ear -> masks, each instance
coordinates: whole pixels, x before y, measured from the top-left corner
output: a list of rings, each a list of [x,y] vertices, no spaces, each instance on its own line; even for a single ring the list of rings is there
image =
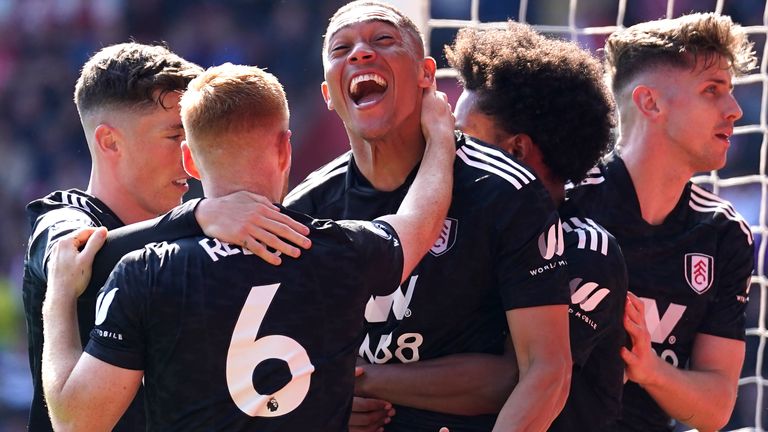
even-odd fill
[[[324,80],[321,84],[321,91],[328,110],[333,111],[334,109],[332,101],[331,101],[327,82]]]
[[[420,88],[429,88],[433,83],[435,79],[436,69],[436,62],[434,58],[428,56],[423,59],[421,67],[421,75],[419,78],[419,84],[418,82]]]
[[[531,138],[526,134],[521,133],[519,134],[509,135],[503,139],[500,145],[522,162],[526,163],[531,158],[533,151],[533,147],[534,145]]]
[[[285,131],[280,133],[278,145],[278,165],[281,173],[286,171],[290,169],[291,165],[291,156],[292,150],[290,140],[292,133],[289,129]]]
[[[661,113],[660,104],[660,100],[658,92],[653,88],[643,85],[639,85],[632,90],[632,101],[636,107],[640,114],[651,119],[656,118]]]
[[[183,166],[186,172],[191,176],[199,180],[200,180],[200,174],[192,156],[191,150],[186,140],[181,141],[182,158]]]
[[[118,154],[120,150],[119,143],[121,139],[121,132],[116,128],[110,125],[101,122],[95,129],[93,133],[95,145],[94,145],[97,153],[109,156],[113,156]]]

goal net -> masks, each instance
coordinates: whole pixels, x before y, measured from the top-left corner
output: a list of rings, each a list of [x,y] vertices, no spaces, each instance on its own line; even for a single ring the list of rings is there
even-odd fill
[[[676,17],[686,13],[713,11],[729,15],[746,29],[758,55],[759,67],[748,75],[736,79],[734,93],[744,112],[735,129],[727,165],[724,169],[696,176],[693,180],[730,201],[752,226],[757,252],[756,270],[752,278],[747,316],[746,358],[739,383],[739,394],[736,408],[725,431],[764,431],[768,425],[768,407],[765,394],[766,383],[764,361],[766,338],[766,287],[765,260],[766,244],[761,240],[766,230],[766,195],[768,191],[766,164],[768,133],[766,126],[768,81],[765,51],[768,32],[768,1],[719,0],[395,0],[389,0],[412,18],[423,30],[428,51],[438,60],[438,78],[452,79],[455,75],[446,65],[443,55],[443,46],[452,41],[459,28],[471,26],[481,28],[504,28],[507,18],[528,23],[543,33],[573,40],[598,55],[606,37],[615,30],[644,21],[666,17]],[[678,430],[688,429],[681,425]]]

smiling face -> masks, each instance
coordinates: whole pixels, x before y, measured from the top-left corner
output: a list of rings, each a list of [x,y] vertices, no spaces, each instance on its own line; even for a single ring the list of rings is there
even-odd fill
[[[122,143],[122,154],[116,166],[117,178],[121,179],[124,192],[123,200],[133,202],[135,208],[144,214],[146,219],[166,212],[180,203],[183,195],[188,191],[187,180],[190,176],[183,170],[180,145],[185,136],[181,121],[178,102],[181,95],[177,92],[170,92],[165,95],[162,101],[164,106],[157,105],[150,110],[126,113],[126,118],[119,130],[119,138]]]
[[[726,162],[726,155],[735,122],[742,116],[742,112],[732,93],[732,76],[727,63],[724,59],[705,69],[700,62],[694,70],[686,68],[665,68],[656,72],[654,77],[662,110],[660,120],[662,132],[680,158],[679,160],[694,172],[708,171],[722,168]]]
[[[394,25],[393,11],[375,5],[351,9],[335,18],[329,27],[324,53],[325,80],[322,85],[322,92],[329,109],[335,110],[344,123],[349,134],[367,140],[380,139],[409,120],[418,126],[420,114],[422,89],[429,87],[434,73],[434,62],[424,58],[420,43],[413,34]]]

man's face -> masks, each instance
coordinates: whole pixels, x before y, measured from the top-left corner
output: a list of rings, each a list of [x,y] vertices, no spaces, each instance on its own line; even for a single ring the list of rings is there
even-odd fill
[[[330,35],[324,55],[325,81],[323,85],[323,93],[329,108],[336,111],[350,134],[369,140],[382,137],[408,119],[419,119],[422,90],[431,84],[431,77],[425,69],[425,59],[421,57],[413,39],[390,23],[376,19],[376,15],[371,13],[370,19],[366,19],[367,15],[345,20],[346,15],[336,21],[350,22]]]
[[[180,203],[183,195],[188,191],[187,180],[189,176],[183,169],[180,144],[184,137],[184,131],[181,122],[178,103],[180,98],[180,93],[172,92],[165,95],[162,102],[167,109],[157,104],[152,110],[128,114],[121,127],[122,153],[117,167],[123,188],[127,193],[126,200],[130,200],[150,218],[166,212]]]
[[[704,70],[700,62],[695,69],[666,69],[659,73],[657,90],[661,93],[659,99],[664,111],[660,119],[664,133],[678,155],[681,163],[694,172],[699,172],[720,169],[725,165],[729,139],[733,133],[734,123],[742,116],[742,112],[732,93],[732,77],[726,63],[723,59],[719,64],[715,64]]]
[[[477,96],[473,91],[464,90],[457,101],[454,111],[455,121],[455,127],[466,134],[493,145],[501,145],[500,138],[493,118],[480,112],[477,108]]]

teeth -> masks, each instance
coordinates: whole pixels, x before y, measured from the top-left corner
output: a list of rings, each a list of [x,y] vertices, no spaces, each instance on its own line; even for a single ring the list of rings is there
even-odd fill
[[[370,74],[365,74],[354,77],[350,85],[350,93],[354,94],[357,90],[359,83],[366,81],[374,81],[379,85],[385,88],[387,87],[387,83],[384,78],[377,74],[369,73]]]
[[[172,182],[178,185],[187,185],[187,179],[180,179],[179,180],[175,180]]]

